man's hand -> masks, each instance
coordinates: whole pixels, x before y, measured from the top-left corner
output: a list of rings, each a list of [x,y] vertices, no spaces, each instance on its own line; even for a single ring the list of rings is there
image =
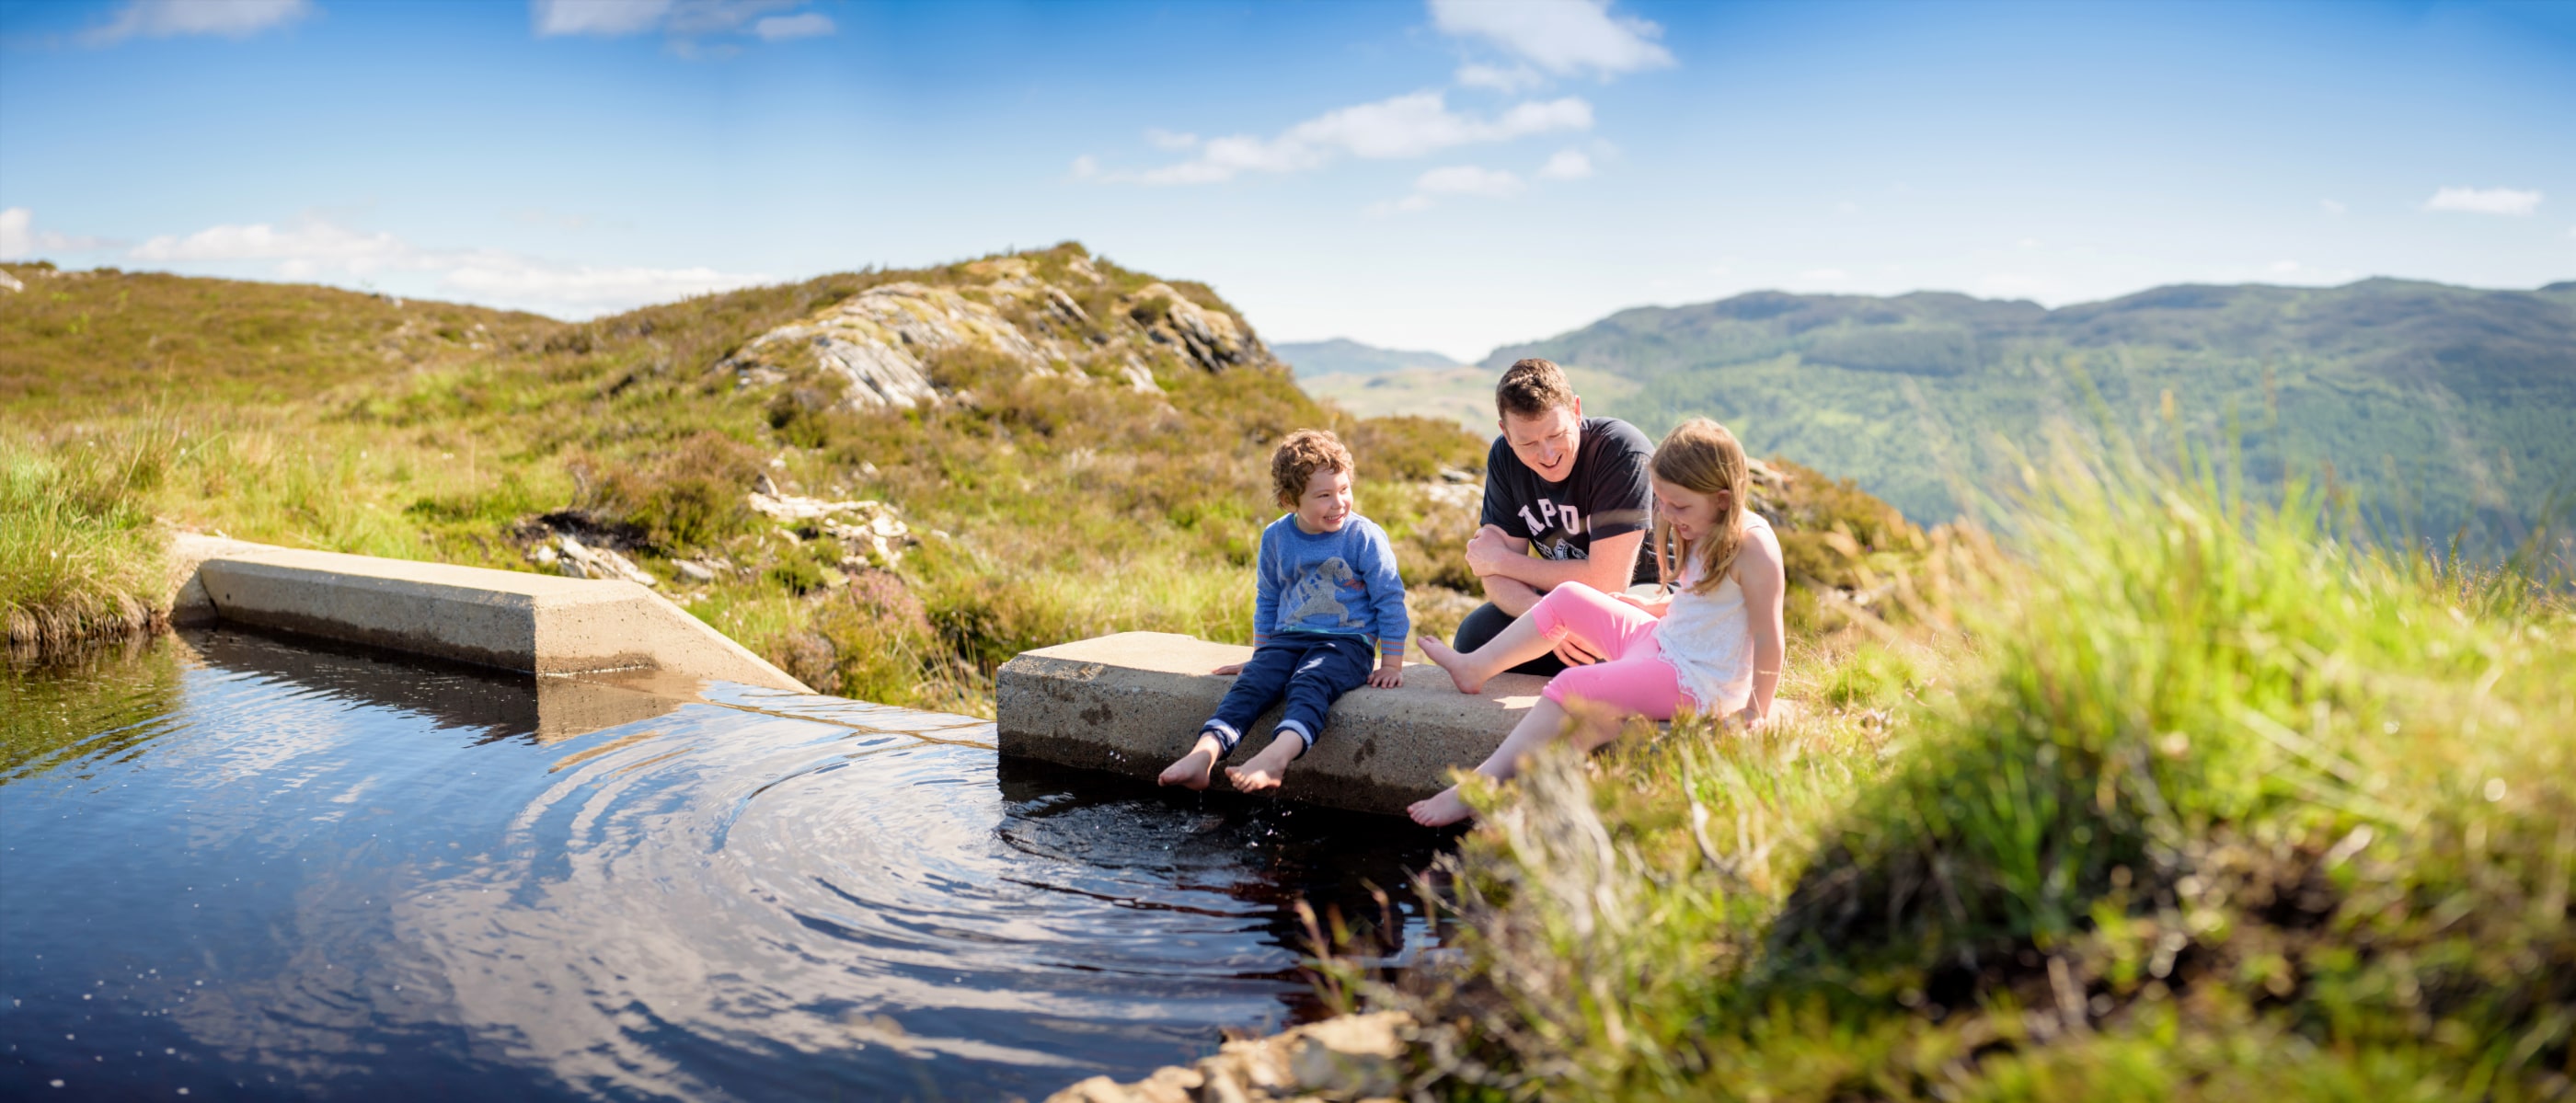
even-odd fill
[[[1525,558],[1523,551],[1513,546],[1512,539],[1500,526],[1484,525],[1470,540],[1466,549],[1466,557],[1471,572],[1480,577],[1499,574],[1503,565],[1513,558]]]
[[[1569,633],[1558,640],[1553,652],[1558,659],[1570,666],[1590,665],[1606,660],[1608,656],[1577,635]]]
[[[1241,673],[1246,664],[1240,663],[1230,663],[1219,666],[1210,672],[1216,675],[1236,675]]]
[[[1403,663],[1399,656],[1384,662],[1368,676],[1367,685],[1378,688],[1399,688],[1402,683],[1401,671]]]

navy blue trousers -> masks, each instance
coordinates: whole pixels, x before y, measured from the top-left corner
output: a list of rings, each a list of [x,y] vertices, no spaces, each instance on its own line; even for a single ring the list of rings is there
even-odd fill
[[[1216,734],[1229,756],[1257,718],[1284,695],[1286,702],[1277,730],[1296,733],[1303,743],[1299,755],[1314,742],[1335,699],[1364,683],[1377,662],[1374,643],[1353,637],[1287,633],[1259,646],[1201,732]]]

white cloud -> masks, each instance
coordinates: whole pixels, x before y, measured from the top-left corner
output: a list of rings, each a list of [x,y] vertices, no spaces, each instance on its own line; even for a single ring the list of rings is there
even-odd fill
[[[2423,205],[2427,211],[2447,211],[2511,216],[2527,216],[2533,214],[2544,197],[2538,190],[2520,190],[2505,188],[2480,189],[2463,187],[2442,187]]]
[[[1838,268],[1820,268],[1803,271],[1797,274],[1797,281],[1812,283],[1832,283],[1846,280],[1850,277],[1847,272]]]
[[[1199,136],[1193,133],[1175,132],[1158,128],[1148,128],[1145,132],[1146,141],[1158,148],[1169,150],[1182,150],[1195,147],[1199,142]]]
[[[1526,186],[1517,175],[1505,170],[1491,170],[1472,165],[1458,165],[1432,169],[1422,174],[1415,182],[1416,192],[1433,195],[1474,195],[1492,197],[1506,197],[1519,193]]]
[[[1454,74],[1455,83],[1463,87],[1485,88],[1507,93],[1516,93],[1543,83],[1546,79],[1544,75],[1526,65],[1517,65],[1507,68],[1472,63],[1461,66]]]
[[[1674,65],[1672,55],[1655,41],[1662,29],[1653,22],[1610,14],[1608,0],[1429,0],[1435,26],[1444,34],[1482,39],[1552,74],[1565,75],[1588,72],[1601,77]]]
[[[728,34],[750,34],[772,42],[834,33],[837,25],[827,16],[815,11],[777,17],[770,14],[798,7],[805,0],[530,0],[531,27],[538,37],[586,35],[612,37],[661,32],[683,42],[695,37]],[[683,56],[698,56],[698,50],[683,48]]]
[[[821,12],[805,12],[789,16],[774,16],[761,18],[752,25],[753,33],[765,42],[777,42],[803,38],[828,36],[834,34],[837,28],[833,20]]]
[[[531,0],[530,14],[534,33],[541,37],[568,35],[592,35],[615,36],[642,33],[659,28],[674,6],[674,0]]]
[[[13,207],[0,211],[0,260],[30,259],[40,254],[57,254],[90,252],[113,247],[118,243],[95,237],[62,234],[33,228],[31,208]]]
[[[2331,198],[2320,199],[2320,207],[2323,212],[2330,216],[2340,217],[2346,213],[2348,209],[2344,203]]]
[[[2292,275],[2298,273],[2301,269],[2300,263],[2294,260],[2279,260],[2268,266],[2268,270],[2275,275]]]
[[[1588,178],[1594,174],[1594,167],[1589,156],[1579,150],[1567,149],[1554,154],[1538,171],[1537,175],[1543,178],[1572,180]]]
[[[573,317],[585,317],[693,295],[765,283],[767,276],[724,272],[702,267],[673,269],[559,263],[492,249],[442,251],[421,249],[387,232],[361,233],[322,219],[308,219],[283,227],[268,224],[218,225],[186,236],[164,235],[146,241],[127,252],[131,259],[188,265],[265,262],[274,276],[302,281],[399,273],[429,275],[438,290],[470,300]]]
[[[1074,179],[1090,180],[1100,177],[1101,171],[1097,159],[1091,155],[1083,154],[1073,159],[1070,165],[1070,172]]]
[[[1221,182],[1247,171],[1286,172],[1317,169],[1345,155],[1371,159],[1409,158],[1460,145],[1504,141],[1549,131],[1589,129],[1593,121],[1591,105],[1579,98],[1521,102],[1497,117],[1482,117],[1449,111],[1442,91],[1425,91],[1335,110],[1297,124],[1269,139],[1240,134],[1206,140],[1197,159],[1141,172],[1114,174],[1110,178],[1149,184],[1191,184]]]
[[[138,36],[154,38],[193,35],[212,35],[239,39],[302,19],[314,10],[310,0],[131,0],[107,23],[84,32],[79,39],[89,46],[105,46]]]

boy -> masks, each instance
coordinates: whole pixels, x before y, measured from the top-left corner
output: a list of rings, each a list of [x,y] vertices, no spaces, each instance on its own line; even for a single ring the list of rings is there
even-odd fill
[[[1247,792],[1278,787],[1289,763],[1312,745],[1334,700],[1363,682],[1385,689],[1399,686],[1409,621],[1390,543],[1380,527],[1356,513],[1352,495],[1353,458],[1332,433],[1305,429],[1286,437],[1271,457],[1274,488],[1279,504],[1293,511],[1264,528],[1256,563],[1255,651],[1249,662],[1218,667],[1213,673],[1241,675],[1197,737],[1192,750],[1161,773],[1159,783],[1204,790],[1214,765],[1231,754],[1253,720],[1284,696],[1287,703],[1271,744],[1245,763],[1225,771],[1236,789]]]

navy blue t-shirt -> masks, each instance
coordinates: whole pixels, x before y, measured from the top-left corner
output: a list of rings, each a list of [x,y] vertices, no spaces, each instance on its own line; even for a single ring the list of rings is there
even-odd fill
[[[1481,524],[1496,525],[1512,535],[1528,539],[1535,553],[1551,560],[1588,559],[1591,541],[1643,530],[1651,524],[1651,488],[1648,471],[1653,446],[1641,431],[1617,418],[1583,418],[1575,461],[1563,483],[1547,483],[1521,461],[1503,436],[1496,436],[1489,452]],[[1650,550],[1641,542],[1631,584],[1656,582],[1657,574]]]

